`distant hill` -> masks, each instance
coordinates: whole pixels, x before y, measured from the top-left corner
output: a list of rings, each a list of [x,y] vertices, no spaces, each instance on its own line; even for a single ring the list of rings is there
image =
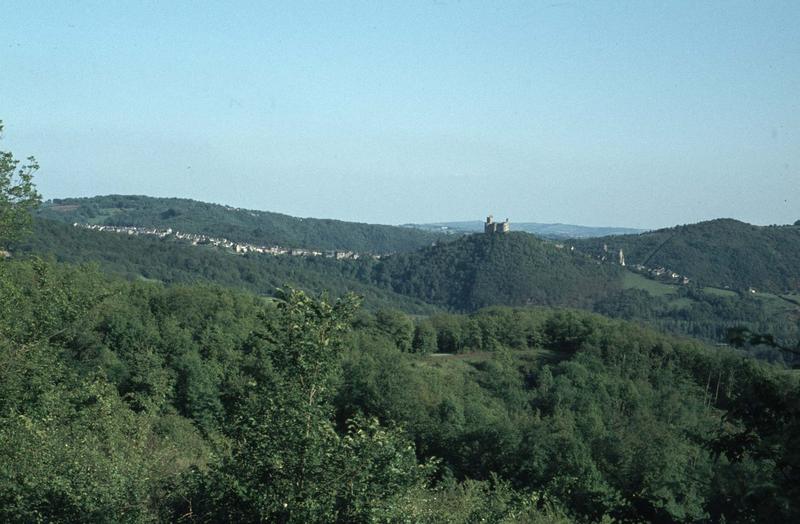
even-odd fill
[[[767,293],[752,294],[655,282],[608,262],[602,263],[579,248],[573,251],[525,233],[492,236],[470,235],[412,252],[396,254],[377,261],[369,257],[353,260],[283,255],[241,254],[208,245],[196,245],[175,238],[93,231],[37,217],[32,235],[12,248],[14,258],[28,254],[53,255],[57,260],[72,263],[96,263],[106,272],[136,280],[156,280],[166,284],[207,282],[250,291],[269,296],[286,283],[313,293],[330,292],[334,297],[350,291],[364,296],[366,309],[397,309],[414,314],[426,315],[442,310],[471,311],[493,305],[532,306],[549,305],[583,308],[620,318],[642,321],[665,331],[721,341],[729,327],[745,326],[756,332],[770,332],[786,341],[796,340],[799,332],[800,294],[778,296]]]
[[[512,230],[527,232],[542,237],[552,239],[585,238],[598,237],[612,235],[637,234],[646,231],[641,229],[612,227],[597,227],[552,223],[515,222],[511,224]],[[455,222],[443,222],[420,224],[405,224],[404,226],[437,233],[460,234],[483,233],[484,224],[480,221],[459,221]]]
[[[158,198],[143,196],[111,195],[86,198],[55,199],[45,203],[38,212],[39,217],[71,224],[75,222],[107,225],[157,227],[227,238],[234,241],[265,245],[330,250],[346,250],[375,253],[403,252],[430,245],[442,235],[404,227],[347,222],[329,219],[299,218],[271,212],[248,210],[178,198]]]
[[[149,280],[172,284],[206,282],[271,296],[277,288],[289,285],[316,294],[326,292],[338,297],[350,291],[362,295],[367,309],[396,308],[410,313],[425,314],[435,312],[437,308],[414,298],[403,296],[386,289],[369,284],[368,279],[359,279],[358,274],[368,274],[374,261],[370,259],[358,261],[340,261],[322,257],[255,255],[238,255],[208,246],[196,246],[169,238],[127,235],[81,229],[54,221],[38,218],[34,222],[34,233],[15,247],[14,256],[23,256],[28,253],[55,257],[57,261],[78,264],[96,262],[105,272],[133,280]]]
[[[640,264],[650,267],[661,266],[687,276],[703,285],[740,290],[751,288],[776,293],[800,290],[800,226],[794,225],[776,226],[757,226],[730,219],[719,219],[699,223],[658,230],[637,235],[614,236],[576,241],[576,249],[598,256],[602,254],[604,245],[615,254],[622,248],[628,265]]]
[[[622,268],[598,262],[585,255],[577,255],[526,233],[513,233],[506,235],[471,235],[406,253],[398,253],[381,259],[337,260],[327,258],[280,255],[237,255],[209,246],[195,245],[169,237],[141,236],[86,230],[39,217],[35,222],[34,234],[16,248],[20,252],[51,254],[61,261],[74,263],[97,262],[107,271],[134,279],[150,279],[170,283],[206,281],[269,295],[278,287],[288,284],[313,292],[329,291],[336,295],[351,291],[363,295],[369,308],[393,307],[414,313],[432,312],[441,307],[456,311],[472,311],[490,305],[550,305],[592,308],[594,302],[622,288]]]
[[[580,248],[574,250],[551,241],[541,240],[527,233],[513,232],[506,235],[473,234],[461,237],[454,241],[381,259],[372,266],[371,283],[404,295],[458,312],[472,312],[488,306],[556,306],[588,309],[611,316],[644,322],[663,330],[723,342],[729,328],[744,326],[757,332],[770,332],[785,341],[795,341],[800,329],[798,301],[800,294],[783,294],[736,292],[717,288],[660,283],[622,267],[613,260],[600,261],[596,255]]]
[[[601,264],[584,255],[579,255],[524,233],[517,232],[504,235],[471,235],[446,243],[408,253],[394,255],[380,261],[373,270],[373,282],[396,292],[458,311],[470,311],[490,305],[550,305],[590,307],[597,298],[621,288],[621,268],[608,264]]]

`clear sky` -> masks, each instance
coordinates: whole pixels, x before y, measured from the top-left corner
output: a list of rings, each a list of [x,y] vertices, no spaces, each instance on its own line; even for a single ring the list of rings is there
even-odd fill
[[[785,223],[800,219],[800,5],[799,1],[463,2],[447,0],[423,2],[85,2],[0,2],[3,26],[0,42],[0,117],[7,127],[0,148],[21,157],[34,154],[43,166],[37,181],[45,198],[116,193],[177,196],[305,216],[385,223],[480,219],[489,213],[513,220],[653,228],[726,216],[760,224]]]

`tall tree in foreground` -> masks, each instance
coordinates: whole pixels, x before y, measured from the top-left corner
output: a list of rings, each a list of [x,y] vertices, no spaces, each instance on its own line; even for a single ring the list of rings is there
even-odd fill
[[[8,243],[17,239],[28,227],[30,223],[30,210],[40,202],[40,196],[33,183],[33,176],[39,167],[34,157],[28,157],[26,163],[20,165],[20,161],[14,158],[12,152],[0,151],[0,248],[6,247]],[[2,121],[0,121],[0,138],[2,137],[3,127]]]
[[[339,362],[343,334],[358,303],[350,297],[332,304],[325,299],[315,300],[298,291],[288,290],[282,294],[276,308],[265,311],[263,328],[253,335],[249,348],[253,363],[249,394],[241,403],[231,432],[232,446],[230,456],[204,480],[206,507],[193,510],[201,518],[250,522],[366,522],[398,512],[393,504],[412,487],[424,485],[430,468],[417,465],[413,445],[393,429],[381,427],[376,421],[358,417],[350,420],[344,433],[338,432],[333,417],[333,400],[341,368]]]

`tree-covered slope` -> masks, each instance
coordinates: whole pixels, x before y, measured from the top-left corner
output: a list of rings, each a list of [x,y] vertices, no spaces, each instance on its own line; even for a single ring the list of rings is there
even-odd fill
[[[492,308],[469,315],[438,315],[420,320],[384,311],[358,313],[351,299],[326,302],[288,289],[274,301],[211,286],[167,286],[107,278],[90,268],[23,260],[0,260],[0,522],[271,522],[302,523],[443,522],[548,523],[797,522],[800,515],[800,425],[798,377],[730,351],[658,334],[630,323],[605,319],[590,313],[539,308]],[[416,339],[431,339],[431,349],[458,353],[426,355]]]
[[[208,282],[270,296],[280,287],[291,285],[315,294],[327,292],[339,295],[352,291],[364,297],[365,306],[371,309],[382,307],[393,307],[412,313],[429,313],[437,309],[417,299],[400,295],[388,289],[376,287],[357,275],[368,274],[373,260],[342,261],[319,257],[256,255],[239,255],[207,246],[195,246],[168,238],[162,239],[150,236],[122,235],[76,228],[58,222],[37,218],[34,223],[34,231],[26,240],[15,246],[15,255],[22,256],[26,254],[52,255],[59,261],[73,263],[97,263],[105,272],[134,280],[154,280],[170,284]]]
[[[562,305],[588,307],[599,297],[621,287],[621,270],[614,266],[602,265],[588,257],[561,249],[525,233],[512,233],[505,235],[471,235],[452,242],[441,244],[409,253],[398,254],[384,259],[375,267],[372,277],[375,283],[390,288],[396,292],[460,311],[468,311],[491,305]]]
[[[612,263],[600,261],[577,250],[571,251],[520,232],[507,235],[488,236],[480,234],[465,237],[456,241],[382,259],[373,268],[370,282],[398,293],[455,311],[467,312],[494,305],[517,306],[540,305],[578,307],[614,317],[637,321],[669,333],[686,335],[718,343],[726,343],[728,330],[742,326],[758,332],[770,332],[783,341],[794,340],[800,331],[800,309],[792,296],[781,297],[766,293],[737,293],[694,286],[667,285],[649,280]],[[786,357],[771,351],[759,350],[760,357],[782,360]]]
[[[639,277],[633,280],[620,268],[557,248],[520,233],[518,239],[475,237],[378,261],[372,259],[336,260],[323,257],[278,256],[254,254],[240,255],[208,246],[195,246],[170,238],[114,234],[77,228],[37,218],[32,236],[14,247],[14,256],[23,257],[27,254],[53,255],[57,260],[73,263],[97,263],[103,271],[133,280],[154,280],[170,284],[208,282],[271,296],[277,288],[289,284],[316,294],[325,291],[338,295],[351,291],[363,296],[366,309],[392,308],[415,314],[428,314],[442,307],[457,311],[470,311],[488,305],[552,305],[580,307],[611,316],[642,322],[661,330],[723,343],[728,329],[741,325],[757,332],[769,332],[786,341],[797,337],[799,325],[797,320],[800,309],[797,304],[770,294],[730,293],[728,297],[692,286],[668,286]],[[761,352],[764,358],[776,359],[774,352]],[[643,286],[642,282],[659,287]]]
[[[703,285],[744,290],[750,288],[777,293],[800,290],[800,228],[796,225],[774,226],[756,226],[729,219],[719,219],[710,221],[664,229],[636,235],[615,236],[575,241],[576,248],[595,255],[600,255],[605,244],[613,254],[622,248],[628,265],[642,264],[648,267],[664,267],[687,276]]]
[[[86,198],[58,199],[45,203],[39,211],[39,217],[70,223],[74,222],[110,225],[167,228],[187,232],[227,238],[231,240],[262,245],[324,249],[350,250],[362,252],[383,253],[405,251],[429,245],[440,236],[410,228],[347,222],[327,219],[299,218],[271,212],[248,210],[178,198],[158,198],[143,196],[111,195]]]

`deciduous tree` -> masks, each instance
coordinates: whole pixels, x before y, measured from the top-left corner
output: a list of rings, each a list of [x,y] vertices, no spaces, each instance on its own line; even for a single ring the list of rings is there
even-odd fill
[[[30,223],[30,210],[40,202],[40,196],[33,183],[33,175],[38,170],[39,166],[34,157],[28,157],[24,164],[15,158],[11,152],[0,151],[0,248],[4,247],[10,242],[17,239],[27,228]],[[3,127],[2,121],[0,121],[0,136],[2,135]]]

